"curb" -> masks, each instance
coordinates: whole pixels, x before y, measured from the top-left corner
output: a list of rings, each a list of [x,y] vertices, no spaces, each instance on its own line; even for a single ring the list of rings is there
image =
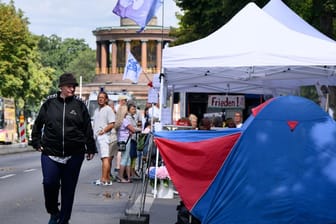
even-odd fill
[[[11,154],[22,152],[36,151],[33,148],[26,143],[15,143],[17,144],[4,145],[0,145],[0,155]]]

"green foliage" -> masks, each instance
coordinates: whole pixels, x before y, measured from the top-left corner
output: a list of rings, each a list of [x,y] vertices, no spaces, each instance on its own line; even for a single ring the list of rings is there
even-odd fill
[[[48,91],[44,90],[49,88],[50,84],[49,72],[50,68],[42,68],[40,61],[40,56],[37,50],[37,38],[31,34],[28,29],[28,20],[23,15],[22,10],[16,10],[12,0],[9,4],[0,3],[0,78],[0,96],[13,97],[15,100],[19,110],[21,110],[25,107],[27,103],[38,104],[40,101],[42,96]]]
[[[317,93],[317,91],[315,87],[316,86],[304,86],[300,88],[300,95],[313,101],[317,103],[319,103],[319,97]]]
[[[50,67],[43,67],[41,63],[40,62],[40,58],[39,53],[36,46],[35,52],[36,56],[34,61],[33,59],[29,64],[29,70],[31,75],[30,75],[28,80],[27,81],[28,84],[24,99],[25,99],[25,106],[26,104],[25,110],[32,112],[37,110],[39,108],[41,100],[44,99],[47,94],[48,94],[52,84],[52,74],[54,73],[54,69]]]
[[[83,76],[84,82],[88,82],[92,80],[95,75],[95,52],[89,48],[88,44],[85,43],[84,39],[78,39],[68,38],[63,40],[54,34],[49,37],[43,36],[36,36],[30,33],[28,27],[28,19],[24,16],[22,11],[15,8],[13,0],[8,5],[0,1],[0,96],[10,97],[14,98],[19,109],[28,112],[37,111],[41,101],[49,94],[58,91],[58,77],[63,73],[69,71],[73,72],[79,80],[79,75]]]
[[[294,11],[302,18],[304,18],[307,22],[311,24],[312,17],[311,13],[312,11],[312,0],[284,0],[283,2]]]
[[[176,0],[176,5],[181,8],[182,13],[177,15],[179,22],[179,28],[174,28],[171,33],[171,35],[177,38],[175,42],[170,45],[178,45],[200,39],[212,33],[228,22],[228,21],[250,1],[248,0]],[[309,23],[316,27],[317,29],[334,39],[336,35],[336,0],[283,0],[288,6]],[[255,0],[254,2],[260,7],[262,7],[270,1],[268,0]]]
[[[63,67],[65,66],[59,63],[61,55],[58,54],[60,47],[61,49],[62,39],[56,35],[52,35],[49,37],[42,35],[43,36],[39,36],[38,47],[39,50],[41,55],[41,62],[43,66],[48,66],[54,68],[57,72],[59,69],[61,72]]]
[[[96,64],[95,58],[96,52],[93,50],[89,49],[85,49],[75,58],[69,63],[67,68],[66,69],[67,71],[73,73],[76,77],[78,81],[80,76],[82,76],[82,79],[83,83],[87,83],[92,82],[95,76],[95,62]]]
[[[29,54],[30,40],[29,38],[26,19],[22,18],[22,14],[20,11],[16,11],[15,7],[11,4],[7,5],[0,3],[0,50],[0,73],[1,77],[0,82],[0,94],[4,96],[11,96],[15,95],[16,87],[22,88],[23,80],[20,78],[24,78],[27,67],[27,54]]]
[[[85,43],[84,39],[79,39],[67,38],[63,40],[56,35],[52,35],[49,37],[42,35],[40,37],[38,45],[42,58],[41,58],[43,66],[47,66],[51,67],[56,71],[52,75],[53,84],[51,90],[50,88],[50,93],[56,92],[58,89],[58,77],[65,72],[73,72],[79,81],[79,77],[81,74],[86,82],[91,81],[95,74],[95,52],[89,48],[88,44]]]
[[[300,16],[310,24],[320,31],[328,36],[334,40],[336,36],[336,0],[285,0],[284,2],[293,10]]]
[[[179,22],[180,28],[174,29],[171,33],[172,36],[177,37],[177,40],[171,45],[178,45],[200,39],[212,33],[218,29],[226,23],[240,10],[250,1],[248,0],[240,0],[242,1],[230,0],[176,0],[176,5],[181,8],[183,14],[178,14],[177,17],[180,21]],[[261,7],[269,1],[266,0],[259,0],[255,3]]]

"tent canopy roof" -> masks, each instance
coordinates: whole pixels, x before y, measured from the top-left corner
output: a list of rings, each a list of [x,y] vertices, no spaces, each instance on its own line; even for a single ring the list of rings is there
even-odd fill
[[[304,20],[293,11],[284,3],[280,0],[271,0],[263,7],[263,11],[267,12],[270,15],[275,19],[287,27],[298,32],[311,36],[332,42],[334,42],[334,40],[333,40],[324,34],[319,31]]]
[[[336,44],[299,33],[289,29],[262,10],[253,3],[249,3],[226,24],[217,31],[202,39],[178,46],[164,49],[163,54],[163,65],[168,85],[174,86],[174,92],[229,92],[274,94],[274,91],[285,93],[293,93],[299,86],[319,83],[328,85],[335,84]]]

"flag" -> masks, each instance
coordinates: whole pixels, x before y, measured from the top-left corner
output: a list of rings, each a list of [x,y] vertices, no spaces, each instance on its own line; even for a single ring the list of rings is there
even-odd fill
[[[137,23],[141,28],[138,32],[142,32],[147,24],[155,14],[157,10],[161,5],[162,4],[161,0],[118,0],[118,1],[114,9],[113,8],[113,13],[123,18],[127,18],[131,19]]]
[[[128,79],[130,79],[133,83],[137,83],[140,75],[142,71],[142,69],[140,65],[134,57],[131,52],[129,52],[125,67],[124,71],[123,80]]]
[[[191,210],[197,202],[207,190],[219,171],[222,165],[230,153],[231,150],[241,134],[241,129],[227,129],[223,131],[216,131],[194,130],[187,131],[183,130],[168,132],[155,132],[155,142],[172,178],[172,180],[182,199],[188,210]]]

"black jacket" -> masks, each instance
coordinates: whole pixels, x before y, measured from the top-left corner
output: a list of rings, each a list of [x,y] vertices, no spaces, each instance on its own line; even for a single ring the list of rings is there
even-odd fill
[[[38,115],[34,123],[32,134],[32,146],[37,149],[42,145],[44,154],[63,157],[77,154],[86,153],[93,154],[97,152],[92,130],[91,121],[87,108],[81,99],[76,96],[66,98],[65,100],[60,97],[60,92],[57,93],[48,97],[41,107]]]

